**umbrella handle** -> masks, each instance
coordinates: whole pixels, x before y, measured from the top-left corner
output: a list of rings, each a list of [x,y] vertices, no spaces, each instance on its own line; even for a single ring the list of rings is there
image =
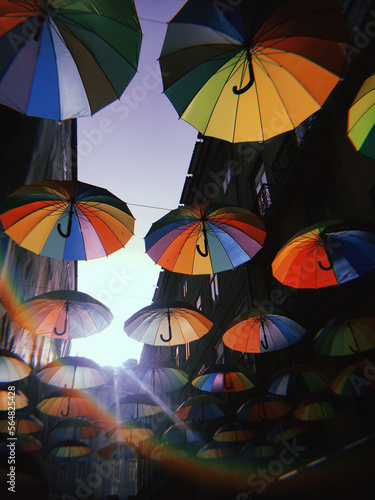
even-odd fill
[[[204,244],[204,251],[201,250],[198,244],[197,243],[196,248],[198,252],[202,257],[206,257],[209,255],[208,248],[208,242],[207,238],[206,229],[203,221],[203,226]]]
[[[329,262],[328,266],[324,266],[321,261],[318,261],[318,265],[322,270],[327,271],[332,270],[333,268],[333,263],[331,255],[327,253],[327,255],[326,253]]]
[[[261,344],[265,350],[268,350],[269,346],[268,342],[267,337],[264,332],[264,342],[262,338],[261,343]]]
[[[356,354],[356,353],[360,352],[360,348],[357,340],[351,328],[350,327],[352,334],[355,345],[355,348],[354,348],[350,345],[348,346],[351,351]]]
[[[68,218],[67,230],[66,233],[63,232],[61,228],[61,223],[58,223],[57,226],[57,230],[61,237],[62,236],[64,238],[68,238],[71,234],[72,224],[73,208],[73,204],[71,201],[70,208]]]
[[[64,330],[62,332],[58,332],[56,328],[57,327],[54,327],[54,331],[55,335],[61,336],[65,334],[67,330],[67,320],[69,307],[68,300],[66,303],[66,312],[64,324]]]
[[[70,407],[70,398],[68,398],[68,404],[67,411],[65,414],[63,410],[61,410],[61,414],[63,417],[67,417],[69,415]]]
[[[163,334],[160,334],[160,339],[164,342],[170,342],[170,341],[172,338],[172,333],[170,319],[170,312],[168,307],[167,314],[168,321],[169,335],[167,339],[166,340],[163,336]]]
[[[246,54],[246,58],[248,62],[249,78],[250,78],[248,83],[242,88],[238,89],[238,87],[237,86],[233,86],[232,90],[234,94],[239,95],[240,95],[249,90],[253,84],[255,80],[254,75],[252,63],[252,58],[251,53],[249,48],[247,48]]]

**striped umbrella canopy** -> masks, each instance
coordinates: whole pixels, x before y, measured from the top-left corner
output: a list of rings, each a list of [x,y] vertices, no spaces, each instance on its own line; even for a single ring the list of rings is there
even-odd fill
[[[92,115],[120,97],[136,73],[142,37],[141,28],[133,0],[89,0],[91,2],[50,0],[31,1],[25,0],[0,0],[0,41],[2,57],[0,67],[0,102],[24,114],[50,119],[59,120]]]
[[[183,421],[185,422],[179,422],[172,425],[163,433],[161,437],[162,441],[170,444],[183,445],[195,445],[203,442],[207,442],[209,438],[206,432],[201,424],[196,422]]]
[[[295,397],[314,393],[324,389],[329,385],[329,380],[322,372],[313,366],[305,364],[296,364],[283,368],[274,374],[268,382],[266,388],[271,393],[280,396],[290,396]]]
[[[281,452],[280,447],[274,444],[266,443],[258,442],[260,443],[248,443],[242,448],[242,452],[245,457],[252,459],[264,459],[268,460],[272,457],[276,456]]]
[[[58,389],[39,402],[36,407],[41,413],[52,416],[61,417],[78,417],[90,415],[92,413],[99,407],[95,402],[81,391],[76,389]]]
[[[29,404],[29,400],[23,392],[19,390],[15,390],[15,391],[7,389],[8,390],[0,390],[0,411],[8,411],[8,409],[16,410],[21,409],[25,407]]]
[[[197,453],[197,457],[205,459],[214,459],[230,457],[238,453],[238,450],[233,443],[213,441],[213,442],[208,443],[201,448]]]
[[[9,449],[6,445],[12,443],[15,445],[15,454],[22,453],[27,453],[36,451],[41,450],[43,446],[40,440],[29,434],[19,434],[7,442],[7,438],[9,437],[9,433],[5,438],[3,444],[2,442],[0,446],[0,450],[9,453]]]
[[[278,252],[272,263],[273,276],[284,285],[295,288],[314,289],[341,284],[360,277],[375,268],[375,225],[360,223],[351,223],[339,220],[328,220],[308,227],[294,235]]]
[[[0,349],[0,383],[5,383],[12,382],[26,378],[31,372],[31,367],[27,364],[17,355],[8,350]]]
[[[38,372],[37,376],[39,380],[49,385],[60,388],[77,389],[84,389],[101,386],[108,381],[108,377],[104,370],[95,362],[91,359],[79,356],[65,356],[57,359],[48,364]]]
[[[346,409],[346,405],[343,399],[339,395],[327,393],[328,394],[322,394],[318,396],[315,395],[306,399],[295,409],[294,416],[301,421],[315,421],[326,420],[335,417]]]
[[[283,442],[297,437],[306,432],[309,428],[308,426],[300,422],[296,422],[292,421],[290,422],[281,422],[275,425],[266,438],[267,443],[276,445]]]
[[[164,462],[170,462],[175,463],[179,460],[186,460],[191,458],[191,452],[184,446],[174,444],[166,442],[167,443],[162,443],[154,448],[150,454],[150,458],[157,461]]]
[[[251,374],[247,372],[242,368],[235,365],[222,363],[209,367],[200,375],[193,379],[192,385],[203,391],[217,393],[238,392],[253,389],[256,385],[256,381]]]
[[[16,413],[14,419],[10,422],[7,415],[3,416],[0,416],[0,432],[4,433],[4,434],[8,433],[8,427],[12,427],[13,432],[18,435],[21,434],[29,434],[40,431],[45,427],[42,421],[33,415],[20,413]]]
[[[59,422],[50,430],[50,434],[56,439],[60,441],[71,440],[85,440],[94,437],[98,436],[100,433],[100,428],[92,423],[88,419],[82,418],[68,418]]]
[[[111,407],[111,410],[120,416],[122,420],[128,420],[132,419],[134,420],[155,415],[163,411],[159,404],[160,401],[156,399],[152,396],[147,394],[129,394],[119,400],[116,404]]]
[[[167,302],[156,302],[141,309],[125,321],[124,330],[130,338],[148,344],[156,346],[168,346],[185,344],[199,339],[209,332],[213,324],[212,320],[204,313],[187,302],[175,301],[169,301]]]
[[[292,409],[291,405],[281,398],[277,396],[269,394],[264,394],[249,399],[244,403],[241,406],[237,411],[237,418],[242,421],[249,422],[262,422],[282,417],[289,413]]]
[[[138,393],[146,393],[150,392],[157,394],[171,392],[179,389],[186,385],[189,381],[188,376],[183,370],[178,368],[177,366],[162,360],[152,360],[142,363],[140,363],[133,368],[134,373],[136,377],[136,383],[138,386]]]
[[[355,149],[375,160],[375,74],[373,74],[365,80],[353,101],[348,111],[347,128],[347,134]]]
[[[332,381],[331,386],[332,391],[337,395],[349,398],[357,398],[375,395],[375,365],[366,359],[362,361],[354,363],[344,368],[344,370]]]
[[[121,424],[116,426],[112,429],[106,433],[106,437],[111,441],[137,445],[142,441],[146,440],[154,435],[154,432],[148,427],[136,421],[132,420],[124,420]]]
[[[97,452],[98,457],[102,459],[119,461],[137,458],[137,453],[135,449],[130,445],[124,445],[123,443],[115,442],[116,443],[111,443],[99,449]]]
[[[68,339],[81,338],[99,333],[109,326],[113,320],[113,316],[110,310],[102,303],[87,294],[73,290],[59,290],[48,292],[35,296],[24,301],[12,308],[11,315],[12,319],[18,323],[21,327],[33,333],[47,337],[57,339]]]
[[[318,332],[314,338],[313,347],[318,353],[328,356],[352,356],[375,348],[375,316],[354,314],[345,314],[334,318],[328,321]]]
[[[49,454],[54,457],[68,460],[88,455],[92,453],[92,449],[87,445],[81,441],[71,440],[65,440],[57,443],[49,449]]]
[[[121,200],[106,189],[74,180],[47,180],[26,185],[19,188],[4,199],[0,209],[0,219],[5,233],[19,245],[36,254],[63,260],[88,260],[107,256],[123,248],[132,236],[134,232],[134,218],[125,202]]]
[[[262,248],[266,235],[264,224],[260,218],[246,209],[222,203],[198,203],[180,207],[170,212],[153,224],[145,237],[146,253],[159,265],[173,272],[191,275],[212,274],[235,268],[253,258],[256,253]]]
[[[189,398],[176,409],[175,414],[180,420],[188,420],[204,422],[215,419],[220,418],[225,416],[225,404],[219,399],[210,395],[201,395],[195,396]]]
[[[252,352],[261,353],[284,349],[297,342],[305,335],[307,330],[293,320],[277,312],[268,314],[259,309],[254,308],[241,314],[234,319],[224,334],[222,339],[224,344],[231,349],[242,352]]]
[[[99,430],[108,431],[114,427],[119,424],[119,421],[114,415],[111,411],[102,409],[100,408],[91,413],[87,417],[87,419],[96,426],[101,429]]]
[[[214,433],[213,438],[214,441],[225,442],[241,443],[245,441],[249,441],[254,439],[258,437],[258,433],[246,422],[232,422],[221,427]]]

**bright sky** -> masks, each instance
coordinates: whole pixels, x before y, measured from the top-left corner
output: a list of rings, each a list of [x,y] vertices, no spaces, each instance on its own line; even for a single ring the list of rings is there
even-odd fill
[[[106,258],[78,262],[78,290],[89,294],[110,308],[114,316],[112,324],[100,334],[73,341],[70,354],[91,358],[102,366],[109,365],[116,366],[131,358],[139,359],[143,344],[129,338],[123,330],[124,321],[140,309],[151,303],[160,269],[145,252],[144,238],[152,223],[179,205],[178,204],[198,132],[187,123],[179,119],[176,111],[166,96],[162,94],[162,84],[158,58],[161,51],[167,23],[186,1],[184,0],[135,0],[143,34],[138,72],[120,99],[91,117],[78,119],[78,179],[107,189],[127,203],[135,218],[135,234],[123,249]]]

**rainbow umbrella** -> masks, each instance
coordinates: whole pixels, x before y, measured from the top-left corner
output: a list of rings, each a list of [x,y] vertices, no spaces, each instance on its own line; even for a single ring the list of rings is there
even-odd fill
[[[346,314],[334,318],[327,322],[319,331],[314,338],[313,347],[318,353],[328,356],[352,356],[375,348],[375,316],[357,315]]]
[[[129,394],[119,400],[116,404],[111,407],[112,410],[120,415],[122,419],[126,420],[131,419],[138,420],[136,419],[156,415],[164,410],[159,405],[159,400],[155,399],[154,397],[147,394]]]
[[[266,438],[266,442],[270,444],[276,445],[297,437],[304,433],[309,429],[307,425],[303,424],[300,422],[281,422],[276,425],[269,433]]]
[[[121,424],[116,426],[112,429],[106,433],[106,437],[111,441],[119,443],[131,444],[138,445],[142,441],[146,440],[153,436],[154,436],[154,432],[148,427],[140,423],[133,420],[124,420]]]
[[[97,451],[97,455],[102,459],[119,461],[136,458],[138,457],[136,450],[132,446],[121,443],[115,442],[117,443],[111,443],[101,448]]]
[[[238,453],[237,449],[232,443],[222,442],[218,442],[214,442],[208,443],[201,448],[197,453],[197,457],[205,459],[213,459],[229,457],[234,455]]]
[[[356,150],[375,160],[375,73],[365,80],[352,103],[348,113],[347,130],[348,136]]]
[[[156,302],[141,309],[125,321],[124,330],[130,338],[148,344],[156,346],[175,345],[185,344],[199,339],[209,332],[213,324],[211,319],[201,311],[188,303],[179,301],[169,301],[167,302]]]
[[[213,438],[214,441],[224,442],[241,443],[247,441],[252,440],[258,437],[258,433],[252,429],[250,425],[244,422],[232,422],[234,423],[227,424],[221,427],[214,433]]]
[[[133,0],[92,0],[88,3],[77,0],[66,2],[56,0],[26,1],[1,0],[0,29],[1,58],[0,71],[0,102],[24,114],[58,120],[92,115],[120,97],[136,72],[137,68],[142,36],[141,29]]]
[[[31,367],[24,362],[19,356],[7,350],[0,349],[0,383],[5,383],[12,382],[26,378],[31,372]]]
[[[267,390],[271,393],[280,396],[300,396],[314,393],[324,389],[329,385],[329,382],[325,375],[319,370],[313,366],[302,364],[296,364],[282,369],[275,373],[271,379],[267,382]]]
[[[20,434],[16,436],[18,437],[13,438],[5,444],[7,438],[4,439],[4,445],[3,442],[0,446],[0,449],[9,454],[9,449],[6,444],[15,443],[15,451],[16,455],[19,453],[27,453],[36,451],[40,450],[43,446],[40,440],[28,434]]]
[[[198,396],[194,396],[189,398],[185,401],[176,409],[175,414],[179,419],[184,420],[205,422],[209,420],[217,419],[225,416],[224,408],[225,406],[222,401],[215,397],[208,395],[200,395]]]
[[[90,359],[78,356],[61,357],[50,363],[38,372],[37,376],[39,380],[49,385],[60,388],[77,389],[84,389],[101,386],[108,381],[108,376],[99,365]]]
[[[100,432],[100,428],[88,420],[83,418],[67,418],[57,423],[50,431],[50,435],[57,439],[61,441],[70,440],[85,440],[94,437],[98,436]]]
[[[267,2],[256,0],[249,2],[233,2],[228,5],[208,0],[189,0],[169,22],[159,60],[162,73],[164,92],[175,108],[179,116],[205,135],[233,142],[263,141],[293,129],[320,108],[340,79],[346,56],[341,46],[346,39],[344,22],[341,9],[334,0],[320,0],[313,2],[304,2],[272,0]]]
[[[303,327],[291,319],[276,312],[273,314],[265,314],[260,310],[255,308],[241,314],[234,319],[224,334],[222,339],[224,344],[231,349],[242,352],[252,352],[261,353],[284,349],[297,342],[305,335],[306,331]]]
[[[101,429],[99,430],[108,431],[114,427],[119,423],[118,419],[112,414],[112,412],[101,409],[98,409],[91,413],[87,417],[87,419],[96,426]]]
[[[56,458],[62,458],[68,460],[85,456],[93,452],[89,446],[82,442],[73,440],[66,440],[56,443],[49,451],[50,455]]]
[[[113,320],[113,316],[110,310],[103,304],[89,295],[84,293],[73,290],[60,290],[48,292],[35,296],[24,301],[12,308],[11,317],[15,321],[23,328],[33,333],[47,337],[57,339],[69,339],[86,337],[95,334],[99,333],[109,326]]]
[[[37,254],[62,260],[88,260],[107,256],[124,247],[134,232],[134,218],[126,204],[110,192],[103,188],[73,180],[48,180],[26,185],[16,190],[3,201],[0,212],[0,220],[6,233],[19,245]]]
[[[17,435],[22,434],[30,434],[36,432],[38,432],[44,428],[43,422],[36,417],[32,415],[20,413],[17,413],[10,423],[7,415],[3,416],[0,416],[0,432],[5,434],[9,432],[9,427],[12,427],[12,431]]]
[[[183,370],[179,369],[176,365],[160,360],[150,360],[136,365],[133,370],[136,377],[136,382],[138,386],[138,393],[147,393],[151,392],[157,394],[171,392],[179,389],[186,385],[189,381],[188,376]]]
[[[229,205],[224,203],[204,203],[183,206],[173,210],[153,224],[145,237],[146,252],[157,264],[171,271],[190,275],[211,274],[235,268],[251,259],[262,248],[266,235],[266,231],[261,219],[246,209]]]
[[[98,407],[96,403],[82,392],[76,389],[58,389],[39,402],[36,407],[41,413],[52,416],[59,417],[79,417],[89,415],[98,409]]]
[[[318,288],[341,284],[359,277],[375,268],[375,227],[369,224],[362,224],[350,223],[338,220],[330,220],[312,225],[299,232],[284,245],[277,254],[272,263],[272,271],[275,278],[283,284],[295,288]]]
[[[281,451],[280,447],[274,444],[259,442],[254,443],[249,443],[243,446],[242,451],[243,455],[248,458],[253,459],[264,459],[268,460],[272,457],[276,456]]]
[[[244,403],[241,406],[237,411],[237,418],[242,421],[249,422],[262,422],[279,418],[288,414],[292,409],[291,405],[281,398],[277,396],[269,394],[264,394],[249,399]]]
[[[29,403],[28,399],[22,391],[18,390],[14,391],[8,389],[6,390],[0,390],[0,411],[17,410],[26,407]]]
[[[256,385],[255,379],[243,369],[235,365],[227,364],[218,364],[208,368],[200,375],[193,379],[192,385],[203,391],[218,393],[238,392],[253,389]]]
[[[375,366],[368,360],[364,360],[347,366],[332,382],[331,387],[332,391],[337,395],[349,398],[357,398],[375,395]]]
[[[202,425],[197,422],[187,422],[179,422],[168,427],[161,437],[162,441],[174,445],[183,445],[185,446],[196,445],[200,443],[208,441],[208,436],[204,429]]]
[[[179,460],[186,460],[191,458],[191,453],[187,448],[183,446],[179,446],[175,444],[167,443],[162,443],[155,447],[150,454],[150,458],[153,460],[164,462],[164,461],[169,462],[175,463]]]
[[[294,416],[301,421],[313,421],[326,420],[334,417],[345,410],[346,406],[343,399],[339,396],[335,394],[322,394],[318,396],[315,395],[308,398],[297,406],[294,412]]]

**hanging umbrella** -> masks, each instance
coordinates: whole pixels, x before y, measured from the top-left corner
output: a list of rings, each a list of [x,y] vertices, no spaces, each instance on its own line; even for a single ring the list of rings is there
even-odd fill
[[[242,449],[243,455],[248,458],[253,459],[264,459],[268,460],[272,457],[276,456],[281,452],[280,447],[274,444],[264,443],[260,442],[258,443],[249,443],[245,445]]]
[[[229,205],[224,203],[204,203],[183,206],[173,210],[153,224],[145,237],[146,252],[156,263],[164,268],[174,272],[192,275],[207,274],[212,274],[235,268],[251,259],[262,248],[266,235],[266,231],[261,219],[246,209]]]
[[[286,348],[300,340],[306,332],[304,328],[294,321],[289,318],[275,312],[274,314],[265,314],[260,310],[255,308],[241,314],[235,318],[226,331],[223,336],[223,343],[231,349],[242,352],[252,352],[261,353],[273,351]]]
[[[341,44],[346,40],[344,23],[341,9],[333,0],[321,0],[313,2],[298,2],[294,0],[237,2],[221,6],[209,0],[189,0],[169,22],[159,60],[163,79],[164,92],[178,112],[179,116],[205,135],[233,142],[263,141],[294,128],[320,108],[340,79],[345,59]]]
[[[88,420],[103,431],[108,431],[118,424],[120,422],[116,418],[110,411],[101,409],[97,409],[97,410],[87,416]]]
[[[262,422],[282,417],[289,413],[292,409],[289,403],[277,396],[268,394],[260,395],[249,399],[244,403],[241,406],[237,411],[237,416],[239,420],[247,422]]]
[[[148,417],[159,413],[164,410],[158,404],[159,400],[156,400],[154,397],[147,394],[130,394],[120,399],[116,404],[112,406],[112,410],[116,412],[120,415],[123,420],[131,419],[136,420],[140,418]]]
[[[175,414],[180,420],[190,420],[204,422],[215,419],[220,418],[225,416],[223,409],[225,406],[222,401],[215,397],[211,396],[200,395],[198,396],[194,396],[189,398],[176,409]]]
[[[19,356],[9,351],[0,348],[0,383],[5,383],[12,382],[26,378],[31,372],[31,367],[24,362]]]
[[[137,453],[135,449],[130,445],[125,445],[122,443],[115,442],[117,443],[111,443],[101,448],[97,451],[97,455],[102,459],[109,460],[121,461],[130,459],[137,458]]]
[[[68,460],[81,457],[89,454],[93,451],[89,446],[82,442],[73,440],[67,440],[56,443],[49,451],[50,455],[56,458],[62,458]]]
[[[27,406],[29,403],[28,399],[23,392],[19,390],[15,391],[11,391],[7,389],[8,390],[0,390],[0,411],[8,411],[8,409],[15,410],[21,409]]]
[[[154,432],[149,428],[133,420],[124,420],[120,425],[116,426],[112,429],[106,433],[106,437],[111,441],[119,443],[120,442],[122,443],[138,445],[142,441],[146,440],[154,435]]]
[[[134,314],[127,320],[125,321],[124,330],[130,338],[148,344],[158,346],[168,346],[185,344],[197,340],[205,335],[211,328],[213,324],[210,318],[206,314],[186,302],[174,301],[167,302],[157,302],[145,307]]]
[[[79,389],[85,389],[102,385],[106,383],[108,379],[107,375],[97,363],[88,358],[77,356],[68,356],[59,358],[45,366],[37,375],[40,381],[58,388]]]
[[[347,132],[348,136],[356,150],[375,160],[375,73],[365,80],[355,98],[349,110],[348,115]]]
[[[167,443],[162,443],[154,448],[150,455],[151,460],[164,461],[171,462],[173,465],[180,460],[183,460],[186,464],[186,460],[191,458],[191,454],[187,448],[183,446],[179,446],[175,444]]]
[[[267,384],[267,390],[271,393],[280,396],[290,396],[294,397],[311,394],[325,389],[329,384],[329,382],[325,375],[319,370],[313,366],[302,364],[288,366],[283,368],[274,374]]]
[[[136,365],[133,370],[137,379],[138,391],[140,393],[150,392],[157,394],[171,392],[179,389],[186,385],[189,381],[188,376],[185,372],[177,367],[177,366],[167,362],[159,360],[152,360]]]
[[[232,443],[220,442],[211,442],[203,446],[197,453],[198,458],[210,459],[215,458],[213,459],[229,457],[238,453],[238,451]]]
[[[11,315],[13,320],[17,322],[21,327],[33,333],[56,339],[69,339],[86,337],[95,334],[99,333],[109,326],[113,320],[113,316],[111,312],[106,306],[89,295],[84,293],[72,290],[60,290],[45,293],[28,299],[22,302],[13,308]]]
[[[308,398],[297,407],[294,412],[294,416],[301,421],[316,421],[329,419],[334,417],[345,410],[346,406],[342,398],[335,394],[322,394],[318,396],[315,395]]]
[[[22,434],[28,434],[40,431],[44,428],[43,422],[36,417],[32,415],[20,413],[17,413],[11,423],[7,416],[0,416],[0,432],[5,434],[9,432],[9,427],[12,427],[12,431],[17,435]]]
[[[224,442],[241,443],[245,441],[253,440],[258,437],[258,433],[251,428],[251,426],[244,422],[232,422],[221,427],[214,433],[213,438],[214,441]]]
[[[100,432],[100,428],[88,420],[83,418],[68,418],[59,422],[50,430],[50,434],[56,439],[61,441],[70,440],[85,440],[94,437],[98,436]]]
[[[52,416],[61,417],[79,417],[89,415],[95,411],[98,407],[96,403],[87,396],[81,391],[74,389],[59,389],[48,396],[38,403],[36,407],[41,413]]]
[[[197,377],[192,381],[192,385],[203,391],[219,393],[238,392],[255,388],[256,383],[255,379],[243,369],[235,365],[227,364],[224,363],[215,365],[206,369],[203,374]]]
[[[15,445],[15,454],[22,453],[27,453],[36,451],[41,449],[43,445],[40,440],[28,434],[19,434],[5,445],[7,438],[4,439],[4,445],[3,442],[0,446],[0,451],[7,452],[9,455],[9,449],[6,445],[12,443]]]
[[[199,445],[203,442],[207,442],[209,438],[202,425],[197,422],[184,422],[186,421],[176,423],[167,428],[165,432],[161,436],[162,441],[169,444],[174,445],[189,446],[187,447]]]
[[[22,186],[5,199],[1,207],[0,220],[6,233],[19,245],[37,254],[62,260],[88,260],[107,256],[124,247],[133,234],[134,230],[134,218],[125,203],[104,188],[99,187],[73,180],[48,180]]]
[[[271,431],[266,438],[267,443],[276,445],[297,437],[304,433],[308,431],[308,426],[299,422],[281,422],[276,425]]]
[[[375,394],[375,366],[367,360],[365,360],[349,365],[332,381],[331,386],[332,391],[337,395],[349,398],[357,398],[369,396],[373,397]]]
[[[334,318],[327,322],[319,331],[316,335],[313,342],[313,348],[321,354],[328,356],[352,356],[375,348],[375,316],[371,316],[351,314],[346,314]]]
[[[359,277],[375,268],[375,229],[373,225],[350,223],[338,220],[330,220],[312,225],[299,232],[284,245],[277,254],[272,263],[272,269],[274,277],[285,285],[296,288],[318,288],[341,284]]]
[[[24,114],[45,118],[60,120],[93,114],[120,97],[136,72],[142,36],[141,29],[133,0],[93,0],[83,3],[78,0],[63,2],[56,0],[44,0],[37,2],[2,0],[0,18],[1,22],[0,41],[2,55],[0,69],[0,102]]]

